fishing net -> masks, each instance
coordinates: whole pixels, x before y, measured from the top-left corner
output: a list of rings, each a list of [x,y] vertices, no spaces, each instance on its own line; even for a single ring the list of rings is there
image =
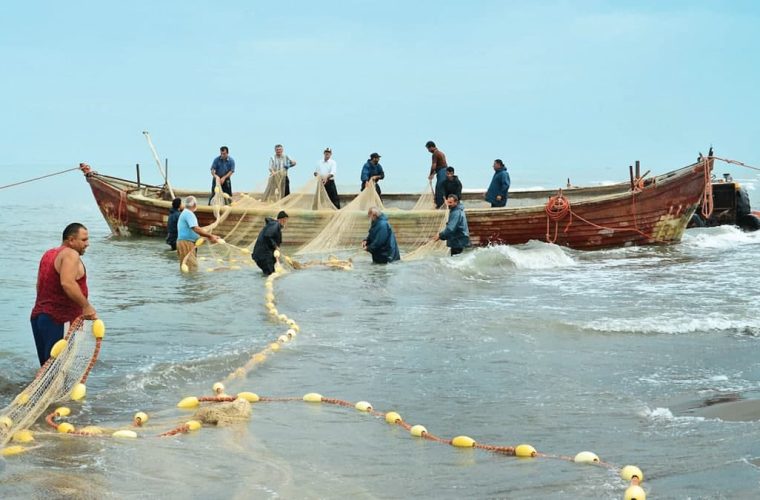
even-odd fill
[[[238,270],[249,267],[256,267],[251,258],[250,251],[247,247],[239,247],[228,243],[223,239],[218,240],[217,243],[211,243],[202,238],[196,241],[195,251],[190,253],[183,259],[181,267],[183,272],[187,272],[197,270],[203,272],[211,272],[229,270]]]
[[[295,254],[300,255],[326,253],[350,250],[355,250],[361,246],[361,241],[366,237],[369,224],[367,216],[368,210],[373,207],[383,210],[384,206],[373,184],[370,180],[364,190],[346,206],[337,212],[323,229],[310,241],[301,247]]]
[[[95,337],[93,330],[93,322],[77,319],[66,327],[66,334],[56,347],[64,346],[58,353],[54,347],[55,357],[51,357],[40,369],[31,383],[6,407],[0,410],[0,446],[6,445],[16,432],[29,428],[45,411],[51,404],[69,399],[81,399],[84,395],[84,387],[79,385],[84,383],[97,357],[101,339]]]
[[[349,203],[339,210],[333,205],[319,177],[314,177],[300,188],[282,199],[279,195],[284,184],[285,173],[278,171],[271,174],[263,191],[237,195],[231,205],[225,193],[217,191],[210,202],[216,221],[203,229],[223,237],[219,244],[209,244],[199,241],[199,246],[185,257],[182,263],[182,271],[199,270],[203,272],[240,269],[255,266],[250,257],[254,244],[263,225],[265,216],[274,217],[281,209],[291,214],[290,235],[298,235],[297,240],[305,241],[285,264],[295,270],[319,265],[335,268],[349,268],[353,265],[352,258],[365,253],[360,247],[369,230],[368,210],[373,207],[385,213],[395,234],[405,261],[447,254],[445,242],[434,242],[433,238],[445,225],[449,210],[435,208],[434,193],[427,185],[413,204],[407,197],[405,201],[398,196],[388,195],[396,206],[386,207],[372,182]],[[220,226],[231,214],[235,213],[234,224],[227,223]]]

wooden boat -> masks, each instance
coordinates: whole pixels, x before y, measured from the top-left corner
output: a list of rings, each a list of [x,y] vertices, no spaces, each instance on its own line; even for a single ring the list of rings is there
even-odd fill
[[[476,207],[484,192],[468,192],[463,194],[471,240],[474,247],[495,244],[521,244],[532,240],[549,241],[572,248],[589,250],[638,245],[663,244],[679,242],[710,181],[713,159],[709,156],[693,164],[658,176],[606,186],[564,189],[559,191],[511,191],[508,206],[504,208]],[[85,175],[104,218],[115,235],[162,236],[166,234],[167,219],[171,204],[166,188],[103,175],[84,166]],[[434,210],[409,210],[420,195],[404,194],[383,194],[386,213],[401,246],[418,243],[422,220],[436,216]],[[289,220],[285,235],[288,245],[299,246],[313,239],[334,215],[333,211],[298,209],[289,209]],[[256,209],[237,208],[233,203],[226,218],[213,231],[223,236],[243,224],[252,232],[263,226],[264,217],[272,217],[277,211],[271,207]],[[199,204],[196,214],[201,225],[211,224],[215,219],[212,207]],[[208,199],[208,192],[175,190],[175,196],[195,195],[200,203]],[[352,195],[343,195],[343,202],[348,201]]]

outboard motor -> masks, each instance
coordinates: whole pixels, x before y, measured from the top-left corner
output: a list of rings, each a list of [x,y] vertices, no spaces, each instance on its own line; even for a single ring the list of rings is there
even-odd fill
[[[754,231],[760,229],[760,218],[753,214],[751,210],[749,196],[747,190],[738,184],[736,184],[736,224],[742,229],[746,231]]]

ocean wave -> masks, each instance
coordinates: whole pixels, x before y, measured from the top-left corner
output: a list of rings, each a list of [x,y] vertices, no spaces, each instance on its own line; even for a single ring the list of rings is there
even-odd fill
[[[537,241],[531,241],[525,244],[516,246],[504,245],[495,245],[476,249],[456,258],[450,258],[444,259],[445,265],[456,270],[467,272],[472,272],[482,275],[491,274],[494,269],[518,269],[537,270],[558,268],[574,266],[576,262],[569,254],[567,250],[555,245]]]
[[[685,232],[682,243],[686,248],[707,249],[725,249],[745,245],[757,244],[760,243],[760,232],[745,232],[734,226],[729,226],[725,225],[711,228],[697,228],[691,229]]]
[[[722,314],[710,313],[710,315],[700,316],[691,315],[687,317],[663,315],[632,319],[606,318],[574,324],[582,329],[604,332],[621,333],[662,334],[679,334],[699,332],[713,332],[717,331],[734,332],[743,336],[760,336],[760,319],[754,318],[735,319]]]
[[[706,417],[696,416],[675,416],[670,409],[659,407],[652,409],[646,407],[638,414],[642,417],[653,422],[660,423],[683,423],[704,421]]]

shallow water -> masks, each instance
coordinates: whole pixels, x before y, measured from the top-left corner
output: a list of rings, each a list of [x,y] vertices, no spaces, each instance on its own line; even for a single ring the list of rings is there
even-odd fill
[[[275,283],[279,310],[298,321],[302,334],[241,381],[228,385],[228,392],[248,390],[267,396],[299,396],[312,391],[349,401],[368,400],[380,411],[397,410],[404,419],[446,439],[463,433],[487,444],[516,445],[527,441],[543,452],[566,455],[589,449],[611,464],[637,464],[646,474],[645,486],[651,498],[747,498],[756,496],[760,472],[753,462],[760,457],[760,409],[745,404],[738,420],[714,403],[708,417],[699,412],[709,401],[760,398],[759,287],[754,270],[760,256],[760,236],[725,227],[687,231],[682,245],[581,253],[538,242],[520,246],[478,249],[456,258],[439,258],[375,267],[362,255],[351,272],[311,269],[290,273]],[[112,239],[93,202],[56,207],[2,206],[16,217],[5,223],[5,252],[0,257],[1,303],[6,318],[0,327],[0,403],[4,405],[34,377],[36,359],[28,319],[33,302],[37,263],[42,252],[55,245],[64,224],[78,218],[91,228],[91,245],[85,257],[93,303],[108,327],[105,344],[82,404],[72,403],[72,423],[124,427],[139,409],[152,415],[151,425],[136,442],[39,434],[40,449],[7,459],[0,481],[2,497],[72,496],[76,497],[311,498],[514,498],[622,498],[625,484],[612,470],[554,460],[519,460],[478,450],[463,450],[416,439],[375,417],[338,407],[291,402],[255,404],[249,423],[161,439],[152,437],[191,416],[173,407],[183,396],[209,394],[211,386],[283,332],[266,318],[263,278],[252,269],[184,276],[161,239]]]

